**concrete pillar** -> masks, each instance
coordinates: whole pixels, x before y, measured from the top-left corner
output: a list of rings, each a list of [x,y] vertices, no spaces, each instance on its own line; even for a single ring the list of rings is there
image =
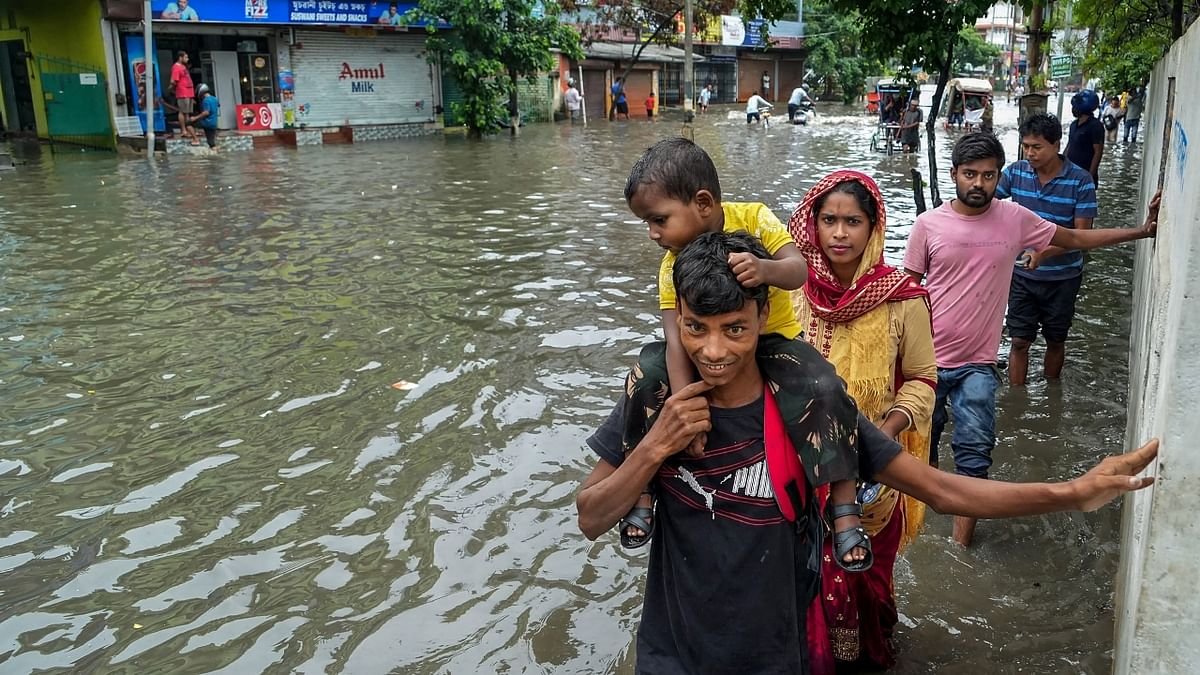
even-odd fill
[[[1141,242],[1137,253],[1131,343],[1129,414],[1126,442],[1131,448],[1154,435],[1161,439],[1160,458],[1149,470],[1159,477],[1154,487],[1129,496],[1125,502],[1118,587],[1114,673],[1200,673],[1200,598],[1196,595],[1200,577],[1200,349],[1200,167],[1200,109],[1193,102],[1200,85],[1200,22],[1196,22],[1153,70],[1142,138],[1143,152],[1140,219],[1145,215],[1145,204],[1161,184],[1163,200],[1158,237],[1154,242]],[[1170,78],[1174,79],[1175,102],[1171,111],[1167,103]]]

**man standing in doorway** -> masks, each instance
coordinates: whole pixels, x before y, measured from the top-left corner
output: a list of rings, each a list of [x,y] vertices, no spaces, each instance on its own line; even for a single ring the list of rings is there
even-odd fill
[[[186,51],[180,50],[177,54],[177,61],[172,65],[170,80],[168,86],[170,92],[176,99],[176,106],[178,110],[178,119],[182,135],[190,140],[192,146],[200,145],[194,129],[189,125],[188,118],[194,111],[194,101],[195,91],[188,66],[189,57]]]
[[[762,96],[768,100],[771,100],[771,78],[767,70],[764,70],[761,77],[762,91]]]
[[[610,120],[618,119],[622,113],[627,121],[629,118],[627,100],[623,85],[624,81],[623,78],[618,78],[613,84],[611,88],[611,93],[613,101],[610,111]]]
[[[580,113],[582,102],[582,97],[574,79],[568,80],[568,89],[564,96],[567,114],[570,122],[574,124],[576,118]]]
[[[1152,198],[1144,224],[1139,228],[1093,230],[1064,228],[1011,201],[993,200],[1004,164],[1004,149],[991,134],[975,133],[961,137],[952,150],[950,174],[955,183],[957,198],[917,217],[908,242],[903,267],[918,280],[928,277],[938,375],[931,441],[931,462],[936,463],[939,440],[952,412],[955,421],[951,443],[957,474],[987,479],[995,446],[996,392],[1001,380],[996,364],[1005,307],[1012,279],[1013,259],[1028,248],[1039,252],[1052,245],[1064,250],[1089,249],[1155,236],[1160,196]],[[969,516],[955,516],[952,539],[965,547],[971,544],[977,520]]]
[[[1105,129],[1103,124],[1095,118],[1094,111],[1099,107],[1099,100],[1095,92],[1087,89],[1074,95],[1071,100],[1072,114],[1076,117],[1069,127],[1068,144],[1065,153],[1066,158],[1089,173],[1092,177],[1094,185],[1098,188],[1098,167],[1104,149]]]
[[[1052,247],[1041,252],[1027,250],[1018,258],[1010,288],[1006,325],[1012,340],[1009,362],[1009,382],[1014,386],[1024,385],[1027,377],[1030,347],[1040,327],[1046,341],[1044,372],[1046,379],[1060,378],[1065,356],[1065,344],[1075,311],[1075,305],[1082,280],[1084,259],[1081,251],[1068,251]],[[1091,229],[1097,210],[1097,196],[1090,174],[1059,154],[1062,131],[1059,120],[1053,115],[1042,113],[1027,118],[1019,127],[1020,142],[1026,159],[1015,162],[1003,171],[996,190],[997,198],[1008,198],[1061,227],[1083,230]]]

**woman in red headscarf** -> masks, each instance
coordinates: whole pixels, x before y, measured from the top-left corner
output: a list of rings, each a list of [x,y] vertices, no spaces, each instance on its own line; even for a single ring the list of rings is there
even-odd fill
[[[928,462],[930,425],[937,385],[928,293],[904,272],[883,263],[886,218],[882,197],[875,182],[863,173],[845,170],[829,174],[809,191],[789,221],[789,230],[809,264],[808,282],[793,294],[793,303],[806,340],[834,365],[863,414],[903,445],[905,451]],[[884,486],[867,482],[860,489],[864,524],[873,542],[874,565],[866,572],[848,573],[835,565],[828,536],[824,544],[821,593],[809,609],[808,624],[811,667],[814,675],[833,673],[836,662],[859,662],[885,668],[894,664],[895,654],[891,636],[897,617],[892,570],[897,554],[917,535],[924,516],[924,504]]]

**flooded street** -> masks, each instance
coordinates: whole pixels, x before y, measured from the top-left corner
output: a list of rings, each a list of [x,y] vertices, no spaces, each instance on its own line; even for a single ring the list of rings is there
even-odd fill
[[[24,148],[17,171],[0,174],[0,636],[0,673],[64,670],[85,672],[630,673],[647,554],[622,552],[614,534],[589,543],[575,527],[574,492],[595,459],[582,440],[607,416],[635,350],[658,332],[656,273],[660,253],[621,199],[628,168],[645,146],[680,129],[670,118],[657,124],[533,125],[516,141],[502,137],[479,143],[456,137],[295,150],[277,149],[158,163]],[[931,514],[925,533],[897,565],[899,673],[1101,673],[1110,670],[1119,505],[1096,512],[981,523],[974,548],[964,551],[949,542],[950,518]],[[1049,386],[1037,375],[1027,390],[1001,390],[995,478],[1037,480],[1073,477],[1123,443],[1133,248],[1092,253],[1062,384]],[[833,168],[859,168],[877,178],[890,210],[889,261],[898,262],[915,212],[907,170],[925,160],[870,152],[871,122],[851,109],[825,108],[813,127],[750,128],[719,113],[699,119],[695,134],[717,163],[725,200],[766,202],[784,221],[810,185]],[[1099,228],[1132,223],[1138,162],[1133,150],[1117,144],[1102,160]],[[995,117],[1007,150],[1016,153],[1015,111],[1000,101]],[[939,155],[943,198],[952,197],[947,149]]]

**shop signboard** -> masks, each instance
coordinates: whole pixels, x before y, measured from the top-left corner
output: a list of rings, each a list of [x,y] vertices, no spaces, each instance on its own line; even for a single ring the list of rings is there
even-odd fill
[[[762,35],[762,30],[764,25],[764,21],[760,19],[753,19],[745,22],[744,39],[741,46],[760,47],[764,46]]]
[[[720,16],[721,24],[721,44],[726,45],[737,46],[742,45],[746,38],[746,33],[745,26],[740,17],[724,15]]]
[[[146,101],[145,80],[147,64],[144,51],[145,41],[143,35],[126,35],[126,47],[128,56],[129,74],[129,81],[131,85],[131,96],[135,113],[139,120],[143,133],[146,131]],[[152,54],[150,67],[154,68],[153,82],[155,90],[156,101],[160,101],[162,96],[162,80],[156,57]],[[166,126],[164,111],[162,104],[156,104],[154,111],[154,128],[156,132],[165,132]]]
[[[403,26],[402,17],[418,4],[414,2],[389,2],[381,0],[151,0],[151,9],[154,20],[192,22],[290,24]]]
[[[1062,79],[1070,77],[1072,70],[1072,59],[1070,55],[1055,55],[1051,57],[1051,79]]]
[[[240,104],[236,106],[237,125],[239,131],[261,131],[284,128],[284,116],[282,105],[278,103],[259,103],[257,104]]]

